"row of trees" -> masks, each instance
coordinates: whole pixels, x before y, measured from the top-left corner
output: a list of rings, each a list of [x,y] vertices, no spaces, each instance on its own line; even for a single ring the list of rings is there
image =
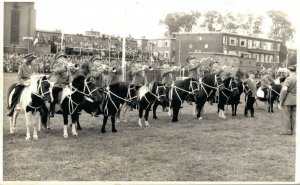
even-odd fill
[[[263,33],[262,27],[263,25],[264,17],[260,15],[248,14],[239,14],[230,13],[222,14],[217,11],[214,10],[201,13],[197,11],[183,12],[176,12],[167,14],[165,18],[159,21],[160,25],[164,25],[167,30],[165,35],[172,35],[173,32],[192,32],[193,30],[204,31],[218,31],[235,32],[249,35],[253,36],[257,36]],[[272,20],[272,24],[268,33],[268,37],[274,39],[281,40],[283,43],[280,50],[280,61],[285,61],[287,57],[287,51],[286,42],[293,41],[295,30],[292,24],[289,20],[287,15],[280,11],[271,10],[265,13]]]

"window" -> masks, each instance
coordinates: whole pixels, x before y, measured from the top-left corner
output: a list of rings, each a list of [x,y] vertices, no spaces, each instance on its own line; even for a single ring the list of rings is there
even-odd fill
[[[230,40],[229,45],[236,46],[237,44],[237,39],[232,37],[230,37]]]
[[[169,43],[168,45],[168,41],[165,42],[165,47],[168,47]]]
[[[269,62],[269,55],[265,55],[265,62]]]
[[[253,41],[253,48],[256,49],[260,48],[260,41],[255,41],[257,40]]]
[[[192,49],[193,47],[192,43],[191,45],[190,43],[189,48]]]
[[[273,55],[270,55],[269,60],[269,62],[273,62]]]
[[[253,44],[252,40],[248,40],[248,48],[251,49],[252,49],[252,44]]]
[[[261,54],[260,56],[261,60],[259,61],[264,62],[265,60],[264,61],[264,57],[265,59],[264,54]]]
[[[11,36],[10,40],[11,44],[19,44],[19,34],[20,18],[20,11],[18,10],[12,10],[11,13]]]
[[[246,39],[240,39],[240,46],[242,47],[246,47],[247,46],[246,41]]]
[[[223,44],[227,45],[227,36],[223,36]]]
[[[204,47],[206,50],[208,48],[208,44],[205,44]]]
[[[164,55],[165,53],[165,58],[169,58],[169,53],[170,52],[166,51],[165,51]]]

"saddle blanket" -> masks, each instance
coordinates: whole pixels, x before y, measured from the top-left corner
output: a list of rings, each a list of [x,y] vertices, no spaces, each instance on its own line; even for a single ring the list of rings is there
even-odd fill
[[[264,92],[261,87],[257,90],[257,97],[262,98],[264,98]]]
[[[61,104],[65,97],[72,94],[73,92],[70,87],[65,87],[62,92],[61,99],[60,100],[60,104]]]
[[[144,96],[145,96],[146,93],[149,92],[149,88],[148,85],[143,85],[145,86],[140,87],[138,94],[138,98],[140,99]]]

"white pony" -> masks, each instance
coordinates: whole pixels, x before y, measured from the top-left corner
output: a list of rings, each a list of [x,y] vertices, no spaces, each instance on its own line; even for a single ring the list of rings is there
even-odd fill
[[[21,93],[20,98],[17,105],[21,109],[15,109],[12,117],[9,117],[10,125],[10,134],[16,133],[16,120],[20,112],[24,112],[26,121],[26,130],[27,128],[26,137],[26,141],[31,139],[30,131],[30,127],[33,126],[33,139],[36,140],[38,139],[37,131],[35,123],[36,122],[36,118],[40,116],[44,117],[44,122],[47,117],[43,115],[43,111],[47,111],[47,108],[45,108],[45,101],[52,102],[51,89],[50,84],[47,77],[43,75],[34,75],[24,84],[26,85]],[[12,100],[12,96],[15,90],[14,87],[9,93],[8,102],[10,106]]]

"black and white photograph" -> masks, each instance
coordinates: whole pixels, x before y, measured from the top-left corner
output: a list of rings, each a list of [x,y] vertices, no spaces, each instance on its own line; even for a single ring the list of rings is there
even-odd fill
[[[4,182],[53,182],[82,181],[109,183],[167,183],[207,183],[232,182],[237,183],[270,182],[275,183],[300,182],[298,159],[300,152],[296,146],[300,141],[296,120],[297,86],[297,60],[300,1],[295,0],[117,0],[7,0],[1,3],[2,31],[2,70],[2,120],[3,168],[1,176]]]

